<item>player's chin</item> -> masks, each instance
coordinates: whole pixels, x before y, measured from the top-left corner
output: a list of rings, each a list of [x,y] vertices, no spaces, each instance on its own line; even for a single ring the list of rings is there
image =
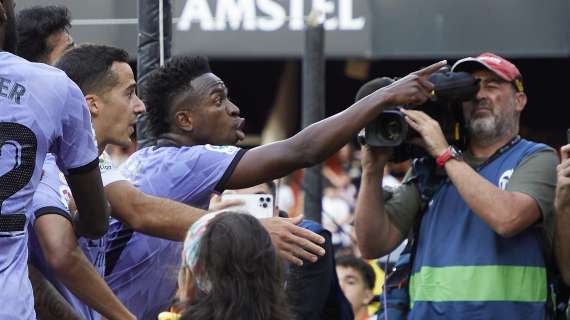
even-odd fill
[[[131,137],[131,135],[126,134],[120,138],[115,140],[114,144],[115,144],[121,147],[125,148],[129,147],[132,142]]]

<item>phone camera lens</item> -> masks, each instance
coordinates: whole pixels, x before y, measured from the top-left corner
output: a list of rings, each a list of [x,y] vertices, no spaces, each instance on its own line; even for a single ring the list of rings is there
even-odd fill
[[[268,204],[266,203],[264,203],[262,204],[263,208],[267,208],[268,206]]]
[[[270,202],[270,198],[268,197],[264,199],[268,202]]]

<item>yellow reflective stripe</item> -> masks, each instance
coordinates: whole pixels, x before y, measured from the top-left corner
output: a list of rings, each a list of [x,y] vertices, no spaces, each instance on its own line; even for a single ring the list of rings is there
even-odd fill
[[[420,272],[413,275],[410,282],[410,294],[411,302],[418,301],[432,301],[436,302],[453,301],[503,301],[526,302],[545,302],[547,298],[547,283],[546,269],[542,267],[510,266],[464,266],[442,267],[422,267]]]

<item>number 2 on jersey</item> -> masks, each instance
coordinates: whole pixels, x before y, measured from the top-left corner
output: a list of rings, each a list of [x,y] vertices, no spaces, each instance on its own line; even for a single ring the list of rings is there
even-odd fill
[[[33,131],[29,128],[21,124],[8,122],[0,122],[0,208],[2,208],[4,201],[26,186],[34,174],[37,149],[37,139]],[[5,210],[1,212],[6,214]]]

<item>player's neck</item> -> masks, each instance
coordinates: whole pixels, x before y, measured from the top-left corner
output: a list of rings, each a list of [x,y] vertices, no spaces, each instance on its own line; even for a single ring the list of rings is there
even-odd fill
[[[175,144],[181,146],[192,146],[197,144],[193,139],[186,134],[182,134],[173,132],[169,132],[167,133],[161,134],[158,138],[159,142],[161,140],[167,140],[174,143]]]
[[[101,155],[104,151],[106,148],[108,144],[106,141],[101,140],[101,139],[99,136],[95,135],[95,138],[98,150],[98,154]]]

